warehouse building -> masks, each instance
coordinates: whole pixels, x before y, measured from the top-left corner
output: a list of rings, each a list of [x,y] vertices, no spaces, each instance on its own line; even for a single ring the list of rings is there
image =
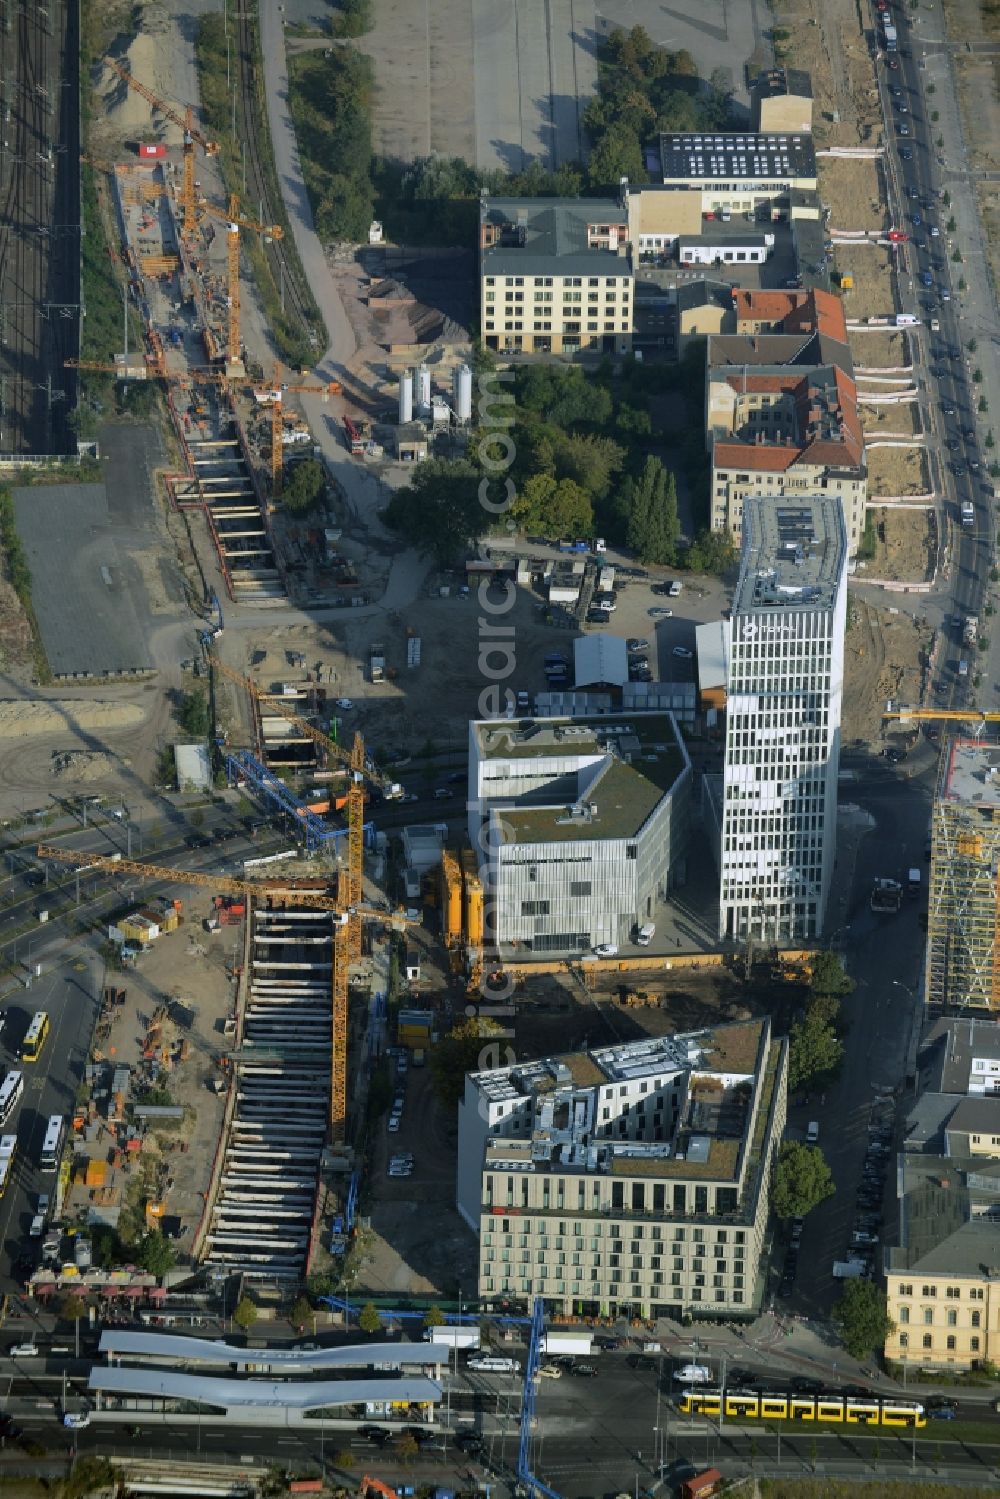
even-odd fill
[[[586,719],[488,720],[470,724],[469,839],[480,854],[492,940],[501,951],[509,946],[539,954],[580,954],[598,945],[630,942],[634,929],[654,919],[655,908],[676,881],[688,843],[692,767],[675,719],[670,713],[627,712]]]
[[[742,941],[751,936],[770,944],[821,938],[836,852],[836,820],[846,612],[847,547],[842,507],[834,497],[748,499],[745,510],[741,570],[733,602],[729,648],[720,869],[720,938]]]
[[[763,1263],[773,1161],[786,1121],[787,1041],[772,1038],[769,1019],[763,1019],[559,1056],[467,1075],[460,1112],[456,1205],[479,1239],[479,1295],[481,1303],[525,1306],[540,1295],[549,1311],[563,1315],[658,1318],[752,1317],[760,1308],[764,1287]]]
[[[982,1011],[1000,1012],[1000,945],[997,941],[998,868],[1000,847],[1000,747],[976,740],[953,738],[942,757],[932,812],[928,918],[925,979],[926,1003]]]

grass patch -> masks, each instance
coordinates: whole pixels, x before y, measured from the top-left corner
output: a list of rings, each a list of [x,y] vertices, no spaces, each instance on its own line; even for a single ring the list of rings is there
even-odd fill
[[[28,620],[32,635],[32,651],[37,679],[42,686],[52,681],[51,671],[44,652],[32,599],[32,577],[25,552],[17,531],[13,497],[8,486],[0,486],[0,547],[8,580],[13,588]]]
[[[859,1484],[857,1480],[812,1479],[797,1477],[786,1479],[761,1479],[758,1484],[759,1499],[857,1499],[859,1492],[868,1492],[868,1484]],[[880,1473],[876,1482],[880,1485],[892,1483],[905,1487],[906,1499],[973,1499],[984,1499],[995,1494],[995,1488],[986,1483],[981,1487],[974,1487],[914,1481],[910,1478],[896,1478]]]
[[[275,167],[262,81],[263,72],[258,33],[254,31],[253,77],[256,96],[253,119],[242,116],[242,101],[236,117],[237,134],[233,133],[231,96],[227,86],[227,50],[223,16],[213,14],[203,17],[198,26],[195,49],[203,116],[208,132],[220,144],[219,166],[228,193],[241,194],[243,181],[241,140],[246,132],[254,131],[264,180],[265,218],[285,230],[280,254],[289,280],[305,312],[306,323],[303,327],[295,313],[281,310],[280,272],[257,234],[247,234],[241,241],[241,251],[247,257],[257,293],[261,301],[281,358],[294,369],[311,369],[317,350],[325,350],[328,338],[320,311],[311,293],[296,250]]]

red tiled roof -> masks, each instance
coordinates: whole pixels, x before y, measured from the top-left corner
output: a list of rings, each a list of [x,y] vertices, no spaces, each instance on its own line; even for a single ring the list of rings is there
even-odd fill
[[[798,446],[758,445],[746,443],[716,443],[714,447],[714,465],[717,470],[741,469],[782,472],[788,469],[801,455]]]
[[[795,397],[798,427],[803,439],[786,443],[725,441],[714,443],[714,465],[716,469],[745,468],[749,470],[783,472],[798,462],[827,467],[860,467],[863,460],[863,433],[858,415],[855,383],[838,368],[833,367],[833,383],[816,384],[807,376],[791,379],[770,376],[748,377],[746,390],[793,390]],[[839,428],[830,431],[830,420],[839,409]],[[728,377],[735,389],[743,388],[742,377]],[[811,411],[816,407],[818,424],[812,432]]]
[[[830,293],[819,290],[756,290],[739,288],[734,290],[734,307],[738,321],[752,320],[780,325],[780,332],[817,331],[841,342],[847,343],[846,317],[841,299]]]
[[[740,288],[734,290],[734,305],[737,319],[780,323],[802,303],[808,299],[808,293],[800,290],[781,291],[777,290],[757,290]]]

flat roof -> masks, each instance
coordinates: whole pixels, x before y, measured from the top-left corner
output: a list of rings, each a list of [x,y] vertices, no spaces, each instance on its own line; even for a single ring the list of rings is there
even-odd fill
[[[242,1379],[189,1374],[168,1370],[138,1368],[131,1364],[127,1366],[96,1366],[91,1369],[88,1388],[95,1393],[151,1396],[217,1406],[230,1410],[290,1409],[303,1412],[328,1407],[378,1402],[414,1404],[437,1404],[441,1397],[441,1387],[431,1380],[418,1378],[295,1382]]]
[[[1000,1062],[1000,1024],[993,1020],[971,1017],[938,1018],[924,1039],[921,1050],[922,1055],[933,1052],[928,1065],[934,1068],[931,1086],[935,1091],[955,1095],[969,1095],[975,1063]],[[976,1069],[977,1080],[985,1080],[986,1068]]]
[[[644,759],[641,770],[610,757],[586,787],[576,802],[547,806],[505,806],[493,809],[491,816],[503,843],[577,842],[631,837],[637,835],[685,767],[681,751],[674,746],[665,745],[656,759]]]
[[[499,229],[502,238],[493,245],[482,244],[482,274],[572,274],[632,277],[632,265],[627,255],[589,244],[590,225],[628,225],[628,210],[614,199],[497,198],[484,201],[480,214],[481,233]]]
[[[947,802],[968,804],[972,808],[992,811],[1000,806],[1000,746],[955,737],[947,745],[939,790],[939,798]]]
[[[812,137],[807,131],[792,133],[717,132],[713,133],[663,132],[659,138],[660,163],[664,180],[772,180],[784,183],[795,179],[816,177],[816,160]]]
[[[577,687],[584,687],[596,684],[615,686],[622,686],[628,679],[628,662],[626,642],[622,637],[605,634],[594,634],[574,640],[574,679]]]
[[[743,547],[741,570],[733,605],[733,616],[794,609],[811,610],[831,607],[843,582],[847,548],[842,505],[840,499],[823,495],[805,497],[771,496],[746,496],[743,505],[742,529]]]
[[[390,1364],[423,1366],[437,1361],[431,1354],[431,1345],[378,1342],[306,1350],[301,1347],[250,1348],[231,1344],[222,1339],[216,1340],[166,1333],[107,1330],[101,1333],[100,1354],[143,1356],[149,1360],[170,1359],[191,1363],[234,1364],[242,1369],[246,1367],[294,1370],[363,1367],[383,1367]]]
[[[1000,1162],[982,1156],[953,1158],[912,1153],[903,1156],[898,1164],[901,1184],[900,1244],[886,1250],[886,1269],[891,1273],[910,1271],[971,1276],[977,1279],[993,1278],[1000,1270],[1000,1237],[995,1216],[1000,1210]]]
[[[752,91],[766,98],[793,96],[812,99],[813,95],[810,74],[804,70],[789,68],[775,67],[766,69],[758,73],[752,84]]]
[[[472,725],[480,754],[484,760],[508,761],[516,759],[564,758],[568,756],[595,757],[604,753],[606,744],[620,738],[636,738],[643,749],[678,742],[674,721],[670,713],[637,710],[593,715],[477,720]]]
[[[727,621],[717,620],[697,625],[695,632],[699,690],[704,691],[713,688],[726,687],[728,681],[729,625]]]

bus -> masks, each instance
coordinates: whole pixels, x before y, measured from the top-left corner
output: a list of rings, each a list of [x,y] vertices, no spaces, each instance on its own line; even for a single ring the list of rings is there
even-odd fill
[[[42,1172],[54,1172],[58,1168],[65,1136],[66,1122],[63,1116],[54,1115],[49,1117],[40,1160],[40,1168]]]
[[[35,1062],[39,1057],[49,1030],[49,1018],[46,1012],[40,1011],[34,1015],[21,1047],[21,1059],[26,1062]]]
[[[13,1177],[14,1163],[16,1151],[16,1135],[5,1135],[0,1140],[0,1196],[1,1198]]]
[[[5,1126],[14,1110],[21,1099],[23,1092],[23,1074],[19,1071],[11,1071],[6,1076],[3,1083],[0,1087],[0,1128]]]

